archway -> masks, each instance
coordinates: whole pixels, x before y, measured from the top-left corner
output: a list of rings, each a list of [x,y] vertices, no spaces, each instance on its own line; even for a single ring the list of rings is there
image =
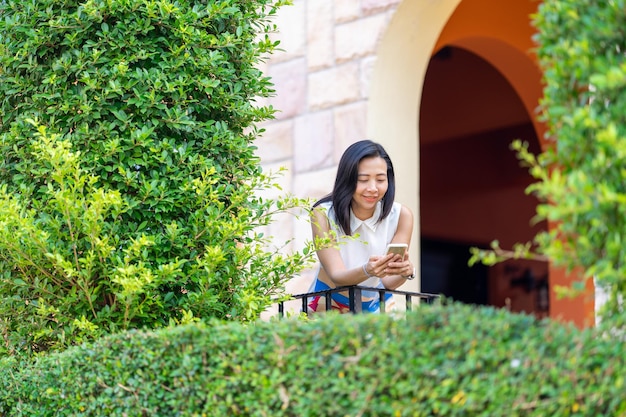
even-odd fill
[[[424,89],[428,88],[427,72],[433,57],[438,53],[437,59],[445,58],[447,52],[463,54],[469,59],[482,61],[483,67],[501,75],[489,85],[507,86],[502,90],[507,103],[519,110],[511,113],[520,116],[518,126],[504,116],[481,119],[507,121],[500,126],[490,124],[490,132],[503,137],[496,129],[525,129],[535,144],[543,137],[543,128],[536,120],[535,111],[541,93],[540,74],[533,55],[531,14],[535,12],[538,2],[531,0],[442,0],[435,2],[417,2],[405,0],[398,8],[380,45],[371,81],[370,98],[368,110],[368,135],[384,143],[394,158],[398,180],[398,198],[414,210],[417,219],[421,219],[420,204],[420,144],[425,132],[420,132]],[[593,320],[593,302],[556,300],[551,296],[550,315],[584,325]],[[415,232],[411,252],[412,259],[419,259],[422,230],[418,227]],[[550,269],[550,286],[567,281],[563,272]],[[437,126],[454,125],[455,120],[444,119]],[[419,290],[421,285],[415,281],[408,284],[408,289]],[[507,167],[518,167],[513,153],[509,151],[512,162]],[[477,133],[470,129],[460,133],[462,137]],[[508,141],[520,133],[508,130]],[[530,280],[527,273],[519,277],[522,283]],[[444,111],[436,113],[438,117],[445,115]],[[489,236],[489,240],[497,238],[498,234]],[[471,103],[466,111],[474,110]],[[510,178],[515,183],[523,180]],[[476,152],[478,146],[469,150]],[[524,224],[528,227],[529,217]]]
[[[471,246],[486,247],[496,237],[504,248],[532,239],[537,232],[546,228],[545,224],[530,226],[529,221],[534,216],[537,201],[523,192],[532,180],[526,169],[520,166],[509,146],[513,140],[520,139],[529,143],[530,150],[538,154],[540,147],[533,121],[522,100],[504,75],[487,60],[464,48],[445,46],[431,58],[425,79],[420,110],[420,206],[422,291],[442,294],[463,302],[508,307],[511,311],[533,313],[544,318],[548,313],[547,280],[548,266],[546,261],[510,261],[492,268],[482,266],[468,267]]]

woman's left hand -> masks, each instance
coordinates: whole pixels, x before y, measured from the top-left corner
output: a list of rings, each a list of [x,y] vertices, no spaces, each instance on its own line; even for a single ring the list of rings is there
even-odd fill
[[[411,261],[407,257],[405,260],[401,260],[400,256],[396,256],[389,261],[386,265],[382,276],[390,276],[399,275],[404,277],[409,276],[413,274],[414,267]]]

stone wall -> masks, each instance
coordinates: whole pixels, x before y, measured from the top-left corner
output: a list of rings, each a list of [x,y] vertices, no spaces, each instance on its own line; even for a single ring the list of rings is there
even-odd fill
[[[367,106],[370,76],[376,59],[377,46],[401,0],[294,0],[294,5],[281,8],[275,21],[280,31],[274,37],[280,40],[283,51],[275,53],[264,65],[263,71],[271,77],[276,89],[276,96],[269,101],[278,111],[276,119],[263,125],[266,131],[256,144],[265,170],[276,171],[281,167],[287,168],[280,180],[283,189],[298,196],[316,199],[326,194],[331,190],[339,158],[347,145],[366,137]],[[287,250],[300,248],[311,235],[308,219],[282,215],[267,231],[279,243],[294,239]],[[311,281],[313,271],[307,271],[300,277],[295,277],[288,286],[288,290],[294,293],[306,291]]]

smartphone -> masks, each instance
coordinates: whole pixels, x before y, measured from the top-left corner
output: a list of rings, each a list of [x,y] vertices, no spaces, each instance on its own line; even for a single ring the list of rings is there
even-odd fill
[[[404,243],[390,243],[387,247],[386,254],[392,253],[400,255],[403,259],[408,249],[408,244]]]

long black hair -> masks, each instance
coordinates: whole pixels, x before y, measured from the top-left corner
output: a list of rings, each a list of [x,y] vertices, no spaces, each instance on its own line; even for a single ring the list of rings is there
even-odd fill
[[[335,215],[338,223],[346,235],[351,235],[350,222],[350,218],[351,202],[357,185],[358,175],[358,166],[362,159],[372,157],[380,157],[385,160],[387,167],[387,171],[388,189],[382,199],[382,209],[381,214],[378,220],[379,222],[388,216],[392,208],[395,196],[395,177],[392,163],[390,157],[381,145],[370,140],[362,140],[351,145],[345,150],[341,158],[337,169],[337,173],[334,186],[332,192],[315,203],[314,207],[331,200]]]

